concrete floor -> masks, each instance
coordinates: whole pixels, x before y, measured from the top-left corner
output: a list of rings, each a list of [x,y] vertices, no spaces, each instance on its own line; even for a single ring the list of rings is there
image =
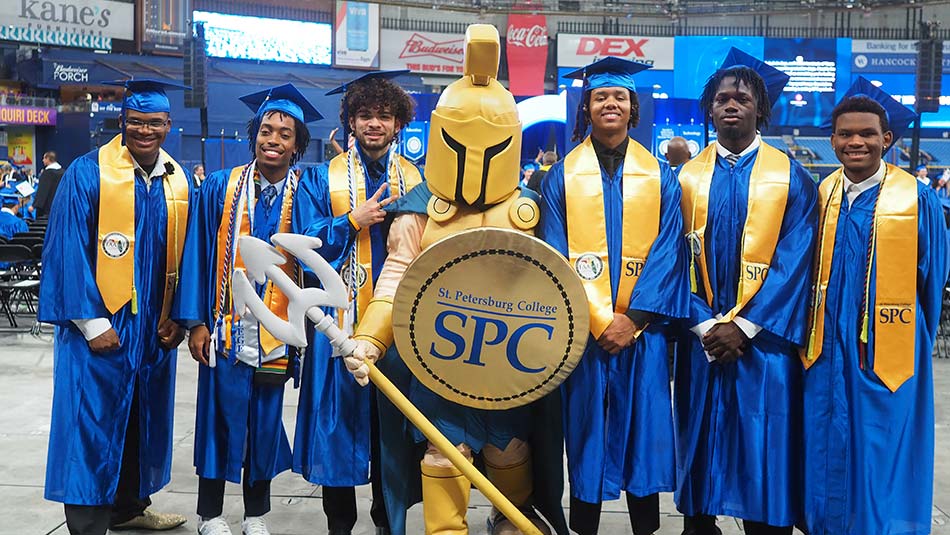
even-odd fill
[[[52,347],[48,333],[37,338],[26,334],[0,334],[0,406],[4,407],[0,415],[0,534],[18,534],[65,535],[62,505],[43,500],[43,491],[52,389]],[[180,357],[177,380],[175,451],[171,484],[153,497],[154,509],[185,514],[189,520],[183,527],[167,532],[171,535],[195,532],[197,524],[195,511],[197,482],[192,463],[193,435],[195,412],[196,366],[185,350]],[[273,483],[273,511],[268,515],[269,529],[274,534],[326,534],[326,521],[322,512],[321,489],[308,483],[294,473],[283,473]],[[936,469],[933,526],[933,535],[950,535],[950,449],[945,445],[950,444],[950,360],[935,360],[936,402]],[[601,534],[630,534],[624,500],[604,504]],[[675,512],[670,493],[661,497],[661,535],[679,535],[683,521]],[[475,491],[468,517],[472,535],[486,534],[485,523],[490,507],[485,499]],[[228,484],[225,513],[235,533],[239,533],[242,510],[239,486]],[[369,490],[365,487],[358,492],[360,518],[354,535],[370,535],[374,532],[369,516]],[[288,432],[292,434],[296,408],[296,395],[288,391],[284,414]],[[410,511],[408,533],[423,534],[420,505]],[[740,534],[741,530],[733,518],[721,518],[719,523],[726,535]]]

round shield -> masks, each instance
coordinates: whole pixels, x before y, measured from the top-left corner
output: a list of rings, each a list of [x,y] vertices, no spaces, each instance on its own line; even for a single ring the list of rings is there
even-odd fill
[[[589,332],[589,310],[585,290],[575,272],[558,252],[543,242],[522,232],[493,228],[481,228],[462,232],[435,243],[414,260],[401,281],[394,298],[393,323],[396,345],[404,361],[418,380],[445,399],[475,408],[500,410],[520,406],[540,398],[555,389],[572,371],[583,354]]]

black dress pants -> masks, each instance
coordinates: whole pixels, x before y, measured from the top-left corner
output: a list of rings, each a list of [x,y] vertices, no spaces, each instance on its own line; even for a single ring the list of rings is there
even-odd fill
[[[659,505],[658,494],[653,494],[643,497],[638,497],[629,493],[625,493],[632,530],[635,535],[650,535],[659,530]],[[570,500],[570,529],[579,535],[596,535],[598,531],[602,504],[584,502],[572,496]]]
[[[322,490],[323,502],[323,509],[327,518],[330,535],[349,535],[356,524],[357,518],[357,511],[355,491],[355,487],[330,487],[324,486]],[[380,464],[380,444],[376,389],[371,386],[370,460],[370,478],[372,497],[370,514],[375,526],[389,530],[388,514],[385,507],[382,490]]]
[[[202,518],[207,519],[222,516],[225,490],[225,479],[217,479],[199,478],[197,514]],[[244,517],[251,517],[262,516],[270,511],[270,480],[257,481],[252,485],[248,484],[246,473],[242,485],[243,489],[244,511]]]
[[[721,535],[721,531],[716,525],[716,517],[708,515],[684,516],[684,530],[683,535]],[[752,521],[743,520],[743,530],[748,535],[791,535],[793,527],[780,527]]]
[[[112,505],[102,505],[90,506],[86,505],[64,504],[67,527],[71,535],[104,535],[109,527],[123,523],[142,514],[151,503],[150,497],[140,498],[139,437],[139,403],[136,386],[134,390],[128,420],[117,488]]]

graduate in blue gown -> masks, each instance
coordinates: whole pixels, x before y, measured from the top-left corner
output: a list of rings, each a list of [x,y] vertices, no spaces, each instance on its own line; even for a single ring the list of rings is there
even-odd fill
[[[882,162],[882,156],[915,116],[888,95],[861,78],[834,110],[831,143],[844,167],[821,184],[823,206],[839,206],[837,219],[824,207],[822,248],[831,256],[830,269],[822,267],[815,281],[828,286],[815,301],[810,334],[823,327],[823,339],[812,339],[805,356],[804,407],[804,521],[810,535],[925,535],[931,532],[934,459],[934,399],[931,355],[940,317],[941,298],[947,277],[947,243],[945,222],[939,200],[931,189],[900,169]],[[908,330],[908,341],[882,354],[874,345],[886,337],[876,312],[866,339],[862,339],[863,304],[869,303],[871,311],[886,298],[879,298],[883,285],[908,284],[906,324],[912,314],[915,322]],[[899,247],[916,247],[916,255],[895,253],[883,235],[880,207],[885,196],[901,196],[916,209],[916,221],[910,219],[911,232],[902,232],[896,243]],[[882,365],[897,358],[909,371],[895,379]],[[880,230],[870,267],[868,249],[875,220]],[[884,265],[903,257],[908,266],[891,269]],[[907,187],[902,191],[891,189],[902,177]],[[816,325],[816,316],[823,311],[823,325]]]
[[[199,535],[231,533],[222,515],[225,480],[243,484],[244,510],[243,533],[256,535],[267,533],[263,517],[270,509],[270,480],[291,467],[292,453],[281,419],[285,380],[296,373],[297,350],[274,340],[249,314],[233,309],[230,280],[234,267],[242,262],[236,241],[247,234],[266,241],[277,232],[289,232],[297,179],[291,168],[305,152],[310,139],[306,123],[323,118],[292,84],[285,84],[240,98],[256,113],[247,130],[253,159],[249,164],[212,173],[201,185],[183,259],[183,275],[174,316],[190,327],[189,348],[199,365],[194,460],[199,479],[198,494]],[[274,313],[286,320],[286,298],[269,282],[255,285],[259,295]],[[296,262],[292,258],[283,266],[289,277],[297,279]]]
[[[691,255],[691,313],[679,336],[675,368],[674,413],[677,447],[677,485],[674,498],[678,510],[686,516],[684,533],[694,535],[721,533],[715,525],[715,515],[729,515],[744,520],[746,534],[789,534],[801,515],[801,370],[796,347],[803,346],[811,261],[816,229],[816,187],[809,174],[799,164],[762,141],[756,131],[768,123],[771,106],[789,77],[734,48],[724,64],[706,83],[700,104],[718,132],[718,140],[681,168],[679,177],[683,190],[683,213]],[[750,243],[774,242],[773,246],[751,251]],[[760,192],[749,209],[750,187]]]
[[[21,197],[16,190],[6,188],[0,191],[0,203],[2,203],[2,208],[0,208],[0,237],[7,239],[11,238],[16,234],[28,231],[28,224],[19,216],[19,212],[21,205]]]
[[[123,131],[109,143],[77,159],[67,169],[56,196],[44,249],[38,321],[55,324],[53,404],[45,492],[46,499],[64,503],[69,533],[104,534],[109,526],[171,528],[186,521],[182,515],[163,515],[147,510],[149,496],[163,487],[170,479],[176,355],[184,331],[168,317],[178,265],[166,265],[180,257],[181,242],[187,223],[191,184],[184,170],[160,147],[170,128],[169,103],[164,91],[170,84],[144,80],[122,83],[127,89],[120,118]]]
[[[597,534],[602,501],[618,499],[625,492],[634,534],[650,534],[659,529],[659,492],[672,492],[674,481],[673,433],[666,337],[663,331],[664,320],[686,317],[689,299],[688,265],[682,242],[681,189],[672,172],[627,135],[628,128],[637,124],[639,113],[633,75],[647,65],[609,57],[568,75],[585,80],[585,96],[581,105],[576,140],[585,136],[588,122],[592,124],[591,136],[560,162],[554,164],[542,184],[541,221],[539,236],[569,258],[596,251],[569,251],[569,233],[605,233],[608,263],[609,279],[603,287],[610,296],[606,331],[591,333],[584,356],[562,387],[564,424],[571,492],[570,527],[576,534]],[[624,219],[642,217],[641,226],[658,230],[631,296],[628,291],[622,313],[618,313],[618,291],[625,264],[621,253],[624,243],[638,238],[624,233]],[[647,220],[643,206],[628,205],[634,213],[625,212],[624,191],[624,173],[625,158],[637,156],[655,171],[659,209],[657,221]],[[564,175],[584,150],[597,154],[586,162],[594,166],[582,180],[601,180],[602,193],[601,214],[571,213],[566,199],[579,189]],[[582,278],[589,281],[592,274],[584,272]]]
[[[324,245],[317,251],[336,269],[341,272],[350,290],[354,308],[348,311],[328,310],[350,333],[361,312],[359,293],[370,296],[387,255],[386,247],[390,218],[386,219],[383,208],[402,192],[408,191],[422,180],[421,174],[410,162],[395,153],[395,137],[413,117],[414,100],[392,79],[405,71],[371,72],[328,93],[344,93],[340,113],[357,143],[346,152],[303,175],[294,210],[294,232],[319,237]],[[369,484],[371,464],[374,470],[371,515],[376,527],[388,532],[389,524],[380,489],[378,476],[379,458],[375,404],[375,388],[362,388],[351,379],[341,358],[335,356],[327,338],[317,332],[307,348],[298,408],[294,450],[294,469],[308,481],[323,486],[323,502],[330,534],[349,534],[357,520],[355,486]],[[355,174],[362,178],[362,183],[353,182],[359,191],[351,191],[349,177]],[[315,285],[320,281],[308,280],[308,284]],[[350,276],[358,278],[355,286]]]

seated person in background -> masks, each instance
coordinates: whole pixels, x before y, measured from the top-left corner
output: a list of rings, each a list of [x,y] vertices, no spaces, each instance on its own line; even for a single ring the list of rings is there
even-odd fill
[[[20,207],[20,197],[16,190],[6,188],[0,191],[0,202],[2,202],[2,208],[0,208],[0,238],[7,239],[11,238],[16,234],[29,231],[26,223],[18,214]]]

